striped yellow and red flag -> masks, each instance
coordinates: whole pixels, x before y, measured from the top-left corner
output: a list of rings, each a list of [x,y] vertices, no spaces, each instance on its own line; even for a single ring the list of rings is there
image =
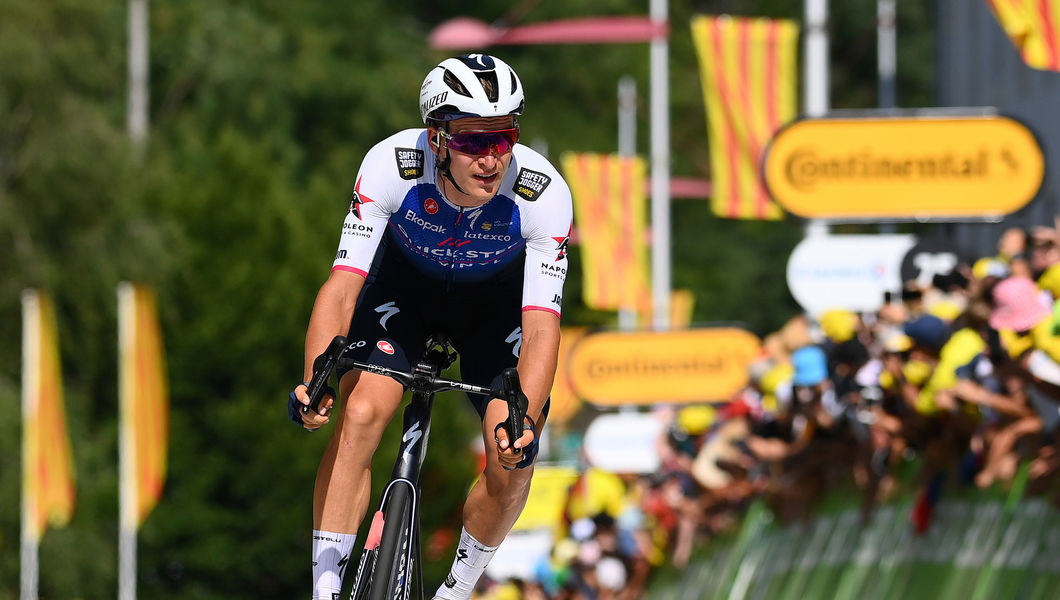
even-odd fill
[[[586,305],[598,310],[636,309],[650,294],[648,285],[647,214],[647,197],[645,193],[646,165],[643,158],[583,153],[569,153],[561,157],[561,165],[573,195],[576,233],[583,264],[583,292]]]
[[[121,283],[118,290],[119,306],[121,436],[121,518],[123,527],[137,529],[161,497],[167,465],[169,403],[165,363],[155,295],[150,288],[139,284]]]
[[[1060,71],[1060,0],[986,0],[1006,34],[1012,41],[1020,52],[1025,63],[1036,69]]]
[[[760,166],[765,147],[777,130],[796,116],[796,55],[798,28],[794,22],[785,20],[698,16],[692,20],[692,32],[700,63],[701,79],[706,106],[713,189],[712,208],[716,215],[728,218],[775,220],[783,219],[783,211],[771,198],[765,185]]]
[[[34,290],[26,290],[22,296],[23,320],[23,465],[22,482],[24,530],[31,541],[38,541],[48,525],[63,526],[71,519],[75,502],[75,484],[71,447],[65,412],[54,302],[48,295]]]

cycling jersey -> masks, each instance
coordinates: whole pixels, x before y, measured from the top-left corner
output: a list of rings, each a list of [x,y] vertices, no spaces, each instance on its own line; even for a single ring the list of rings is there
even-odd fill
[[[516,144],[506,175],[496,196],[481,206],[466,209],[448,201],[438,189],[436,157],[430,148],[426,129],[410,129],[395,134],[373,147],[362,160],[333,268],[351,271],[367,277],[384,236],[386,251],[397,251],[420,273],[448,289],[491,280],[506,268],[523,262],[522,310],[546,310],[559,315],[567,264],[567,249],[572,219],[571,192],[560,174],[544,157],[526,146]]]

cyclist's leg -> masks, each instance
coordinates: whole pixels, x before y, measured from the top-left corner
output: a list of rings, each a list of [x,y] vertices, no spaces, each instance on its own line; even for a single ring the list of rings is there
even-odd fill
[[[354,371],[340,374],[339,397],[343,403],[335,421],[335,430],[321,460],[314,490],[314,533],[347,541],[343,546],[352,546],[352,538],[369,506],[371,483],[371,460],[385,429],[400,405],[402,390],[401,385],[387,377]],[[410,312],[401,313],[409,300],[398,291],[377,281],[365,287],[353,319],[348,337],[353,344],[361,343],[350,356],[357,360],[406,370],[422,354],[423,334]],[[325,560],[314,551],[314,587],[334,589],[336,580],[340,588],[345,561],[334,552],[325,554],[332,560]],[[324,590],[314,589],[314,596],[327,597]]]
[[[464,505],[463,516],[464,526],[452,569],[435,597],[441,598],[467,598],[499,545],[520,515],[527,499],[533,466],[506,472],[500,465],[494,452],[486,451],[487,461],[484,473],[474,485]],[[465,312],[453,314],[468,314],[474,316],[453,329],[450,336],[461,355],[461,377],[466,381],[481,385],[496,384],[503,369],[517,365],[521,340],[521,289],[517,286],[493,286],[489,293],[469,293],[457,299]],[[494,426],[507,418],[507,405],[502,401],[483,401],[472,400],[483,421],[482,434],[488,449],[494,445]]]

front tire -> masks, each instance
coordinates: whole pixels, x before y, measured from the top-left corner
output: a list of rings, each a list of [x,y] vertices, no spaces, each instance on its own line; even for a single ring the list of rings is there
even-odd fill
[[[413,569],[410,528],[413,498],[409,486],[402,481],[392,487],[388,501],[384,510],[384,523],[369,596],[369,600],[407,600],[408,595],[406,591],[411,588],[411,574]]]

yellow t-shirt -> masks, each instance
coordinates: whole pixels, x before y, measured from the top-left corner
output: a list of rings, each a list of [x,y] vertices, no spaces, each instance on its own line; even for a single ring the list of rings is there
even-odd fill
[[[1006,329],[999,330],[999,336],[1003,346],[1011,358],[1016,359],[1033,348],[1040,349],[1056,362],[1060,362],[1060,337],[1054,333],[1054,322],[1052,318],[1045,318],[1032,328],[1027,334],[1021,335],[1012,330]]]
[[[936,414],[940,411],[935,401],[935,396],[938,391],[955,388],[957,381],[956,370],[960,367],[969,363],[973,358],[984,350],[986,346],[980,335],[975,330],[964,328],[954,333],[940,351],[940,360],[927,382],[921,389],[915,408],[919,413],[930,416]]]

